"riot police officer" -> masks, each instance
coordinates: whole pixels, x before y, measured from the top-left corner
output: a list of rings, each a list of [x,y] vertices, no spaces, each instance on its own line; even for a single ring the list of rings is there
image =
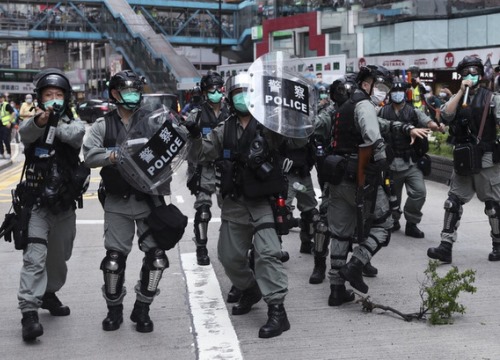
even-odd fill
[[[100,174],[102,179],[100,189],[104,210],[104,246],[107,252],[100,265],[104,278],[102,292],[108,308],[108,314],[102,322],[102,328],[106,331],[118,330],[123,320],[123,301],[126,291],[124,284],[127,257],[131,251],[136,227],[139,238],[149,229],[144,220],[151,213],[147,195],[133,188],[121,175],[116,165],[118,158],[118,148],[123,140],[120,134],[128,132],[140,126],[140,119],[133,116],[141,104],[144,81],[142,77],[130,70],[125,70],[115,74],[109,81],[110,98],[117,108],[96,121],[92,126],[83,146],[84,159],[90,168],[102,167]],[[136,325],[137,332],[147,333],[154,331],[154,325],[149,315],[150,306],[159,291],[158,286],[165,269],[169,267],[169,262],[165,251],[161,249],[150,234],[141,241],[140,248],[144,253],[139,279],[135,287],[136,299],[130,318]]]
[[[20,126],[20,133],[25,146],[26,164],[26,180],[16,189],[16,197],[20,200],[23,210],[22,220],[30,219],[23,226],[27,230],[23,237],[23,264],[18,295],[19,304],[22,314],[22,335],[24,340],[28,341],[36,339],[44,333],[38,317],[38,308],[46,309],[54,316],[66,316],[70,314],[70,308],[62,304],[56,294],[66,282],[68,269],[66,263],[71,255],[76,232],[76,201],[84,191],[89,172],[88,168],[83,168],[83,179],[77,174],[80,167],[79,154],[85,132],[84,124],[80,121],[73,119],[69,106],[71,91],[71,85],[65,74],[57,69],[50,68],[42,71],[35,77],[35,91],[40,104],[33,117],[25,119]]]
[[[195,169],[190,163],[188,186],[196,198],[194,205],[195,210],[194,229],[197,261],[198,265],[210,265],[210,260],[207,248],[207,237],[208,225],[211,218],[212,195],[215,193],[215,184],[214,165],[212,161],[200,163]],[[224,83],[222,77],[216,72],[210,71],[201,78],[200,87],[205,100],[201,107],[190,112],[186,120],[192,122],[196,122],[202,131],[202,136],[206,137],[217,124],[226,119],[229,114],[223,100],[223,87]]]
[[[220,180],[220,191],[223,198],[221,213],[222,221],[218,246],[218,256],[231,282],[243,292],[241,299],[232,309],[232,315],[242,315],[251,311],[252,306],[263,298],[268,305],[268,322],[259,329],[259,337],[264,338],[279,336],[282,332],[291,329],[284,306],[284,299],[288,292],[288,280],[282,261],[281,245],[273,211],[281,211],[285,207],[285,199],[280,196],[286,189],[278,148],[283,140],[282,136],[266,129],[249,113],[245,99],[250,77],[244,72],[228,79],[226,86],[227,99],[232,110],[231,116],[208,134],[206,138],[202,137],[196,123],[186,123],[192,138],[191,156],[200,161],[217,161],[217,175]],[[247,255],[253,244],[255,266],[251,271]],[[300,140],[295,145],[300,146]]]
[[[418,160],[422,158],[428,149],[427,138],[410,145],[411,140],[409,135],[391,132],[383,136],[394,157],[390,164],[390,171],[393,189],[391,189],[396,198],[391,205],[394,222],[392,230],[396,232],[400,227],[399,220],[401,216],[400,204],[403,185],[406,186],[407,198],[403,209],[406,222],[405,235],[416,238],[424,238],[424,233],[416,225],[420,223],[422,216],[422,208],[425,202],[426,191],[423,172],[417,165]],[[421,111],[414,108],[405,101],[406,84],[398,78],[394,78],[390,93],[390,103],[382,107],[379,111],[379,116],[392,122],[398,121],[410,124],[416,127],[427,127],[434,131],[444,131],[444,126],[439,125]]]
[[[428,249],[427,253],[428,257],[447,263],[452,263],[452,247],[457,238],[457,231],[462,213],[462,206],[471,200],[474,194],[485,204],[485,213],[488,217],[491,229],[492,251],[488,257],[488,261],[500,261],[500,184],[495,179],[500,178],[500,150],[495,130],[499,120],[500,95],[478,85],[484,73],[484,66],[480,58],[465,56],[459,63],[456,70],[462,78],[460,89],[441,108],[442,120],[450,126],[450,135],[449,142],[455,145],[454,158],[454,170],[452,174],[448,196],[444,204],[444,226],[441,233],[441,241],[439,246]],[[473,162],[467,159],[478,159]]]
[[[367,66],[361,68],[356,80],[358,86],[347,101],[340,106],[336,115],[332,141],[332,154],[346,165],[338,166],[337,161],[332,162],[334,171],[329,171],[333,175],[329,180],[329,193],[328,224],[331,237],[331,268],[329,272],[331,292],[328,301],[329,306],[338,306],[355,299],[353,292],[346,289],[344,284],[347,280],[356,290],[365,293],[369,290],[363,279],[363,268],[380,249],[388,243],[390,236],[389,228],[392,224],[387,197],[380,183],[381,172],[386,166],[385,148],[374,106],[370,99],[375,87],[381,93],[387,93],[390,88],[390,73],[382,66]],[[357,186],[356,182],[358,159],[358,148],[365,143],[372,146],[372,154],[370,161],[371,174],[366,182],[370,189],[361,200],[362,204],[356,204]],[[357,209],[360,205],[371,210],[372,224],[357,224]],[[346,261],[355,237],[355,228],[362,237],[357,238],[358,246],[354,248],[350,261]]]

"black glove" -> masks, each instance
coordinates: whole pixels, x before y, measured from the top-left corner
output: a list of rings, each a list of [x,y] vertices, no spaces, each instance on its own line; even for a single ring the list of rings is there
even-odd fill
[[[189,121],[184,122],[184,126],[185,126],[189,133],[192,138],[199,138],[201,134],[201,130],[196,121],[191,120]]]

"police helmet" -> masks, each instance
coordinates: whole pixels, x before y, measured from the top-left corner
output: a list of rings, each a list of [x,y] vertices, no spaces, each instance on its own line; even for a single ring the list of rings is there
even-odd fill
[[[332,82],[330,86],[330,97],[337,105],[341,105],[349,98],[356,87],[356,81],[357,73],[349,73],[344,76]]]
[[[211,88],[215,86],[219,87],[223,87],[224,83],[224,82],[220,74],[214,71],[208,71],[208,73],[201,78],[200,86],[202,91],[206,92]]]
[[[406,91],[408,87],[408,84],[404,82],[399,78],[398,77],[394,77],[392,85],[390,92]]]
[[[249,88],[251,82],[249,73],[244,72],[232,76],[227,80],[225,85],[226,97],[229,105],[233,108],[232,96],[232,92],[237,89],[243,89],[245,90]]]
[[[481,76],[484,76],[484,66],[481,59],[477,57],[469,56],[465,56],[458,64],[456,70],[458,73],[462,75],[462,71],[470,67],[477,67]]]
[[[202,92],[200,87],[199,86],[195,86],[191,91],[191,98],[194,103],[199,103],[202,99]]]
[[[70,101],[71,97],[71,93],[72,89],[69,81],[65,74],[60,70],[56,68],[48,68],[43,70],[34,77],[34,81],[35,91],[38,99],[42,99],[41,93],[44,88],[49,87],[56,87],[62,89],[64,92],[64,107],[68,105]],[[40,102],[40,106],[44,106]]]
[[[384,85],[387,87],[387,93],[392,86],[392,75],[390,71],[386,68],[382,66],[378,65],[368,65],[366,66],[362,66],[359,71],[356,80],[356,84],[360,84],[364,81],[369,78],[373,78],[375,81]]]
[[[138,102],[131,104],[127,104],[135,107],[139,106],[142,99],[143,88],[145,81],[144,77],[140,76],[132,71],[130,70],[125,70],[119,72],[112,76],[109,82],[109,95],[111,100],[116,103],[123,103],[122,100],[124,99],[116,99],[112,94],[112,90],[114,89],[120,92],[125,89],[129,89],[132,88],[137,90],[141,95],[141,96]]]

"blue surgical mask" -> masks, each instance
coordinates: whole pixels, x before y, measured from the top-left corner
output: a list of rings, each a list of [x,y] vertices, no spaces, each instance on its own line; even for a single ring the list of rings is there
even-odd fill
[[[138,92],[126,92],[128,93],[121,94],[122,100],[122,105],[129,110],[131,110],[135,109],[138,105],[140,101],[141,94]]]
[[[64,100],[60,99],[51,99],[53,100],[49,100],[43,103],[44,109],[46,109],[49,107],[54,107],[54,105],[60,109],[58,112],[60,114],[63,112],[64,108]]]
[[[465,80],[471,80],[473,82],[473,86],[477,85],[477,84],[479,80],[479,75],[472,75],[470,74],[463,78]]]
[[[390,95],[392,102],[399,104],[403,102],[405,97],[405,93],[400,91],[396,91],[398,92],[391,92]]]
[[[328,96],[328,94],[320,94],[320,99],[322,100],[327,98]]]
[[[246,95],[248,95],[244,92],[237,94],[233,96],[232,100],[234,105],[234,107],[238,112],[243,113],[248,113],[248,108],[246,102]]]
[[[221,101],[223,94],[217,90],[213,92],[209,92],[207,96],[208,96],[208,100],[212,103],[218,103]]]

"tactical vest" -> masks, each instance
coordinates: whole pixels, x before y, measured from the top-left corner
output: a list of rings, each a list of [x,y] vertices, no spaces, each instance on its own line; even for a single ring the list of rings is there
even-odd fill
[[[414,108],[421,109],[423,105],[423,103],[421,97],[420,87],[418,84],[414,89],[413,87],[412,96],[412,101]]]
[[[8,104],[5,100],[2,104],[0,114],[2,125],[5,126],[9,124],[10,123],[11,113],[8,112],[6,108]]]
[[[490,92],[490,91],[482,87],[478,87],[475,94],[472,99],[471,103],[466,108],[459,107],[454,118],[454,122],[462,124],[467,124],[471,133],[475,138],[478,135],[483,114],[484,108],[486,106],[490,107],[490,104],[485,104],[486,98]],[[486,151],[492,151],[492,146],[496,138],[496,126],[495,117],[490,108],[485,121],[484,129],[482,133],[481,144]],[[463,130],[456,134],[457,137],[456,142],[468,142],[466,130]]]
[[[334,131],[332,145],[333,153],[339,155],[343,155],[357,153],[358,149],[358,145],[363,143],[362,135],[356,128],[354,118],[354,113],[356,104],[361,101],[370,98],[365,93],[359,90],[356,90],[349,100],[342,104],[335,114],[334,125]]]
[[[391,126],[394,121],[397,121],[410,124],[414,126],[418,126],[418,118],[413,107],[410,106],[405,103],[403,107],[400,110],[399,115],[397,115],[395,110],[391,104],[386,105],[380,110],[379,116],[384,119],[391,121]],[[398,133],[398,134],[391,133],[384,138],[391,147],[395,154],[395,156],[399,156],[404,153],[410,151],[411,147],[410,143],[411,141],[410,136]]]
[[[132,193],[136,192],[132,186],[123,178],[115,163],[112,165],[105,166],[101,169],[100,173],[106,192],[112,194],[127,197]],[[103,141],[103,147],[108,148],[112,148],[119,147],[124,139],[118,139],[119,136],[126,133],[124,124],[122,123],[117,111],[115,110],[108,113],[104,116],[105,122],[105,135]]]
[[[220,188],[223,197],[227,195],[236,196],[242,195],[248,198],[262,198],[281,193],[287,188],[286,179],[283,174],[281,157],[277,151],[270,151],[258,160],[262,167],[254,168],[251,166],[252,162],[250,158],[251,151],[250,147],[261,131],[262,127],[253,117],[239,138],[238,137],[238,116],[232,115],[224,122],[224,132],[223,147],[220,154],[220,158],[216,162],[216,177],[218,177],[222,180],[217,184]],[[262,172],[264,165],[269,171],[263,179],[258,175]],[[269,147],[265,143],[263,147]],[[218,176],[217,172],[221,172]]]
[[[34,143],[29,145],[25,150],[26,162],[26,180],[24,183],[24,189],[28,195],[32,204],[37,203],[42,206],[46,206],[54,213],[58,213],[69,209],[75,205],[75,201],[79,198],[82,192],[80,181],[75,181],[76,174],[80,165],[79,153],[81,149],[76,149],[56,138],[50,149],[49,154],[53,152],[53,156],[45,157],[36,156],[44,146],[42,137]]]
[[[217,118],[211,106],[206,101],[200,109],[197,115],[197,121],[200,127],[204,139],[219,123],[227,118],[229,114],[227,108],[222,105],[220,110],[220,114]]]

